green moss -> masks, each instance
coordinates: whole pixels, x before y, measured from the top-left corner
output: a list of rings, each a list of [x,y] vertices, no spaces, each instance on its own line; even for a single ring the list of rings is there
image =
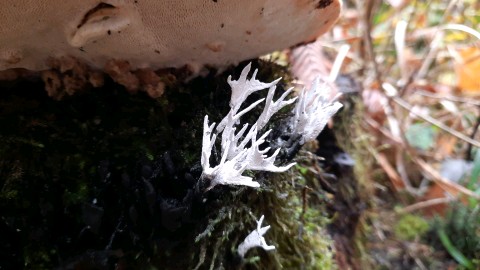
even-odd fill
[[[397,223],[394,228],[394,232],[397,237],[402,240],[410,241],[421,238],[429,229],[429,224],[424,218],[409,214],[405,214],[407,215],[402,216]]]
[[[335,269],[333,254],[331,250],[332,243],[324,228],[328,221],[321,205],[312,206],[303,214],[302,189],[302,181],[291,184],[291,178],[301,178],[297,171],[283,174],[264,175],[263,190],[254,190],[247,188],[242,188],[235,190],[229,188],[228,196],[224,197],[222,201],[226,206],[220,208],[213,218],[209,220],[205,230],[196,236],[196,242],[206,249],[204,259],[199,258],[199,265],[206,266],[206,269],[216,269],[221,265],[225,263],[220,255],[226,252],[221,249],[228,247],[230,256],[235,256],[236,248],[243,240],[256,226],[256,221],[261,215],[265,215],[264,225],[271,225],[270,229],[265,236],[267,243],[277,247],[274,251],[266,252],[259,248],[253,249],[246,254],[245,266],[249,269]],[[242,266],[232,261],[230,266],[225,269]]]
[[[431,233],[429,240],[440,249],[445,249],[453,257],[454,253],[452,249],[456,250],[460,254],[474,265],[473,269],[477,269],[480,265],[478,258],[480,258],[480,206],[471,207],[460,203],[455,203],[448,209],[448,213],[443,217],[437,217],[433,222]],[[438,236],[438,231],[442,231],[450,240],[451,250],[441,242]]]

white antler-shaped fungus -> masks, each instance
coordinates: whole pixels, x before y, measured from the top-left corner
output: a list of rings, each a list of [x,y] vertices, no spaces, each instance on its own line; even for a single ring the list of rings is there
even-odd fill
[[[248,235],[245,239],[238,247],[238,254],[243,258],[244,258],[246,253],[252,248],[256,247],[260,247],[267,251],[274,250],[275,246],[267,244],[263,235],[269,230],[270,226],[263,227],[263,229],[261,226],[264,218],[263,214],[257,222],[257,228]]]
[[[264,143],[271,130],[266,131],[257,138],[257,134],[268,122],[273,115],[284,107],[295,102],[297,98],[284,100],[293,89],[289,89],[276,101],[272,101],[279,78],[271,83],[263,83],[256,79],[257,70],[255,70],[251,78],[247,79],[252,64],[248,64],[243,70],[238,80],[233,80],[229,77],[228,82],[232,90],[232,96],[230,102],[231,109],[216,128],[217,134],[212,134],[216,123],[209,125],[207,116],[205,116],[202,152],[202,179],[210,179],[210,189],[218,184],[227,185],[244,185],[258,188],[260,184],[249,177],[242,175],[246,170],[280,172],[288,170],[294,163],[284,166],[278,166],[274,165],[275,160],[280,151],[278,148],[271,156],[266,155],[271,148],[260,150],[259,146]],[[313,140],[318,136],[329,120],[342,106],[339,102],[335,101],[338,96],[331,99],[332,89],[318,77],[312,85],[311,89],[303,89],[299,96],[290,125],[290,130],[292,134],[300,135],[300,144]],[[257,121],[252,125],[246,124],[236,133],[236,127],[240,122],[240,118],[265,100],[265,106]],[[222,133],[221,138],[221,160],[219,164],[212,168],[208,162],[218,133]],[[267,88],[269,90],[266,98],[259,99],[244,109],[240,111],[241,106],[250,94]]]
[[[321,80],[321,78],[317,77],[312,84],[312,88],[308,90],[304,88],[301,92],[298,101],[294,110],[294,116],[291,122],[293,133],[301,135],[300,143],[303,144],[306,142],[314,140],[323,129],[329,120],[343,105],[336,101],[335,100],[340,96],[338,95],[332,99],[330,97],[333,90],[329,85]]]
[[[202,179],[210,179],[210,189],[219,184],[226,185],[244,185],[254,187],[259,187],[259,183],[254,181],[251,177],[242,176],[245,170],[251,170],[277,172],[282,172],[288,170],[294,163],[284,166],[279,167],[274,165],[275,159],[281,149],[277,149],[270,157],[266,154],[271,148],[260,150],[260,145],[265,142],[266,138],[271,131],[267,131],[257,139],[257,132],[266,125],[272,115],[285,106],[294,102],[296,98],[285,101],[284,100],[291,90],[286,91],[277,101],[273,102],[273,97],[276,85],[280,79],[278,79],[270,83],[263,83],[256,79],[257,69],[253,74],[250,80],[246,78],[249,73],[252,65],[248,64],[243,70],[238,80],[233,80],[229,77],[228,82],[232,90],[232,96],[230,102],[231,109],[216,128],[217,133],[222,132],[221,141],[221,147],[222,155],[220,163],[214,167],[210,167],[209,160],[213,146],[217,135],[212,135],[215,124],[209,125],[207,116],[205,115],[202,151],[202,169],[203,167]],[[236,126],[243,115],[265,100],[263,98],[253,103],[243,110],[239,111],[242,104],[251,93],[268,88],[270,89],[266,99],[266,104],[262,113],[256,122],[248,130],[249,124],[243,125],[242,129],[235,134]],[[246,147],[250,142],[250,147]]]

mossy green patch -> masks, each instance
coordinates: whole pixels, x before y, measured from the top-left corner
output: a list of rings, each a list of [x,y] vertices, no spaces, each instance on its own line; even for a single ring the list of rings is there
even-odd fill
[[[424,218],[410,214],[406,214],[400,218],[395,226],[394,230],[396,237],[402,240],[411,241],[415,239],[419,239],[429,230],[429,226],[428,222]]]
[[[432,223],[432,228],[429,240],[440,249],[444,249],[461,265],[467,269],[478,269],[480,265],[480,204],[473,207],[468,206],[461,203],[455,203],[448,209],[448,213],[443,217],[436,217]]]

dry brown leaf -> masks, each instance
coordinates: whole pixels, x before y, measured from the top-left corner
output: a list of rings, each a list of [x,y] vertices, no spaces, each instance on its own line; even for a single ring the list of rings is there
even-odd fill
[[[439,133],[437,137],[437,141],[436,145],[437,145],[435,152],[435,158],[441,160],[445,159],[446,157],[453,156],[455,148],[455,146],[457,142],[457,138],[448,134],[443,133]]]
[[[328,78],[330,68],[332,63],[324,56],[323,51],[323,47],[320,39],[315,42],[300,46],[297,47],[291,50],[290,55],[291,70],[293,75],[298,79],[300,83],[307,87],[309,87],[317,76],[321,76],[325,78]]]
[[[365,89],[362,93],[362,97],[366,112],[369,116],[379,123],[383,123],[386,117],[384,105],[387,101],[387,99],[383,93],[378,90],[374,89]]]
[[[405,187],[402,180],[400,176],[395,169],[390,163],[384,154],[380,153],[375,157],[379,165],[381,166],[388,176],[392,183],[392,185],[396,191],[403,190]]]
[[[436,199],[441,198],[445,198],[446,194],[445,195],[445,190],[437,184],[433,183],[429,188],[424,197],[419,200],[422,201],[427,201]],[[423,209],[423,212],[429,216],[434,216],[432,215],[438,214],[442,215],[444,214],[446,209],[447,203],[442,203],[438,204],[432,205]]]

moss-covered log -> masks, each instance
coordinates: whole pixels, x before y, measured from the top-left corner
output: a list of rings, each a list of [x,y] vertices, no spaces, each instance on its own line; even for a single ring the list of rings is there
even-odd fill
[[[48,98],[41,82],[25,80],[1,84],[0,95],[0,237],[0,269],[50,269],[54,268],[83,269],[229,269],[237,268],[265,269],[331,269],[333,265],[329,241],[322,228],[326,223],[321,202],[311,203],[311,207],[306,207],[303,189],[309,180],[302,176],[298,168],[283,174],[256,173],[253,177],[263,185],[260,189],[218,186],[206,193],[199,180],[201,174],[200,159],[203,117],[207,114],[218,123],[229,109],[228,103],[230,92],[226,79],[229,74],[238,77],[241,68],[227,70],[217,77],[214,72],[203,78],[197,78],[185,83],[175,79],[182,75],[173,73],[164,75],[168,82],[165,94],[160,99],[153,99],[142,94],[132,95],[108,79],[102,88],[89,89],[58,101]],[[245,261],[236,254],[236,247],[256,225],[255,220],[263,214],[267,225],[273,226],[265,237],[278,248],[273,252],[258,250],[248,251]],[[254,66],[259,67],[258,79],[266,81],[288,76],[283,68],[268,62],[255,62]],[[285,111],[275,115],[270,128],[277,128],[289,112]],[[283,163],[292,157],[292,153],[281,153],[279,157]],[[270,139],[283,135],[274,131]],[[266,93],[253,94],[253,99]]]

